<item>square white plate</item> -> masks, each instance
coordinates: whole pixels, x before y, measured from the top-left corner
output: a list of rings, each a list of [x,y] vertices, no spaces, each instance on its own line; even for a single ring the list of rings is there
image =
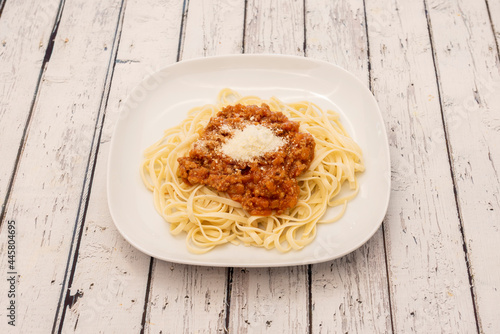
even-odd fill
[[[300,57],[276,55],[233,55],[190,60],[177,63],[156,73],[137,86],[130,96],[118,122],[112,139],[108,167],[108,201],[111,214],[117,228],[127,241],[143,252],[156,258],[173,262],[211,266],[267,267],[309,264],[332,260],[351,252],[361,246],[376,232],[383,220],[387,209],[390,191],[390,163],[388,142],[384,124],[379,108],[371,92],[355,77],[340,67],[324,62]],[[164,130],[178,124],[192,107],[214,103],[218,92],[225,87],[231,88],[243,95],[256,95],[264,99],[275,96],[285,102],[308,100],[317,104],[323,109],[333,109],[340,114],[342,124],[362,149],[366,170],[359,175],[360,192],[348,205],[344,216],[336,223],[319,225],[316,239],[302,250],[283,254],[278,251],[240,245],[222,245],[203,255],[191,254],[186,250],[185,235],[174,236],[169,233],[169,225],[154,209],[152,194],[143,184],[139,172],[144,149],[162,137]]]

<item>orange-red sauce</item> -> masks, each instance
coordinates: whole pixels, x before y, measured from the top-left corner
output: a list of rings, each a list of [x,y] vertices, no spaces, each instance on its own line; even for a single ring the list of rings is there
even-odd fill
[[[314,157],[315,142],[311,134],[299,132],[299,123],[290,120],[280,112],[272,112],[265,103],[260,107],[254,105],[246,106],[239,104],[234,106],[228,106],[214,116],[203,130],[199,139],[190,151],[188,156],[179,158],[179,175],[187,184],[200,184],[210,186],[218,191],[227,192],[232,199],[242,204],[243,208],[253,215],[269,216],[274,212],[280,214],[287,209],[292,208],[297,204],[299,189],[296,178],[309,168],[310,164]],[[275,151],[266,153],[248,162],[235,160],[221,153],[221,147],[233,134],[227,129],[234,129],[241,130],[252,124],[265,126],[272,130],[275,135],[284,139],[286,143]]]

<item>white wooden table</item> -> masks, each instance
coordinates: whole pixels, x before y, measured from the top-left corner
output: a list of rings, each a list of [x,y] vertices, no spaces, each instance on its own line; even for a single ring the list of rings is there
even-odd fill
[[[25,0],[0,0],[0,198],[2,202],[0,240],[0,333],[394,333],[500,333],[500,179],[500,0]],[[122,104],[133,87],[152,72],[182,59],[239,53],[274,53],[304,56],[336,63],[357,76],[369,87],[380,104],[389,137],[392,165],[392,197],[383,225],[370,241],[355,252],[331,262],[306,266],[256,269],[200,267],[162,262],[139,252],[120,236],[109,215],[105,186],[109,141]],[[15,327],[9,325],[11,302],[15,302]],[[8,256],[15,243],[15,258]]]

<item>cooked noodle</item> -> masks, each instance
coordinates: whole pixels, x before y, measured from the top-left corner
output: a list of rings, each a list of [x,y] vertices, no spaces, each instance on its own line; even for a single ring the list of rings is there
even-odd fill
[[[218,96],[216,105],[207,105],[190,110],[186,119],[176,126],[165,131],[164,136],[157,142],[144,151],[145,158],[140,169],[143,181],[147,188],[153,192],[155,208],[170,226],[171,233],[177,235],[183,232],[187,233],[186,241],[187,247],[193,253],[204,253],[219,245],[227,243],[251,245],[270,249],[274,247],[282,252],[301,249],[315,238],[317,223],[330,223],[336,221],[344,214],[348,201],[355,197],[359,189],[355,173],[364,171],[361,149],[346,132],[339,120],[338,114],[332,111],[323,111],[316,105],[310,102],[284,103],[274,97],[269,100],[263,100],[255,96],[241,97],[235,90],[223,89]],[[289,119],[300,123],[300,132],[310,132],[316,143],[314,157],[309,169],[297,178],[300,189],[297,205],[281,214],[267,217],[249,215],[238,202],[231,199],[226,193],[218,192],[202,185],[187,185],[178,175],[178,158],[187,155],[193,143],[199,138],[199,134],[207,124],[211,117],[216,115],[224,106],[238,104],[259,106],[266,102],[272,111],[279,111],[286,115]],[[327,220],[321,220],[328,208],[342,205],[340,212],[334,217]],[[338,195],[345,180],[350,188],[349,195]]]

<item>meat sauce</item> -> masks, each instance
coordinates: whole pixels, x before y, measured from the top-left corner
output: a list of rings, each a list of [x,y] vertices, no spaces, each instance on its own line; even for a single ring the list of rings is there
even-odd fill
[[[225,107],[213,117],[202,131],[199,140],[195,143],[187,156],[178,158],[179,165],[179,176],[188,184],[197,184],[206,185],[221,192],[225,192],[234,200],[242,204],[243,208],[253,215],[270,216],[273,212],[280,214],[297,204],[299,193],[299,187],[296,178],[308,169],[314,157],[315,142],[311,134],[299,132],[299,123],[288,119],[283,113],[271,111],[268,105],[264,104],[260,107],[255,105],[245,106],[238,104]],[[234,159],[222,153],[221,146],[232,137],[234,130],[243,130],[246,126],[254,124],[264,126],[272,130],[275,135],[283,139],[284,144],[274,151],[263,153],[248,161]]]

